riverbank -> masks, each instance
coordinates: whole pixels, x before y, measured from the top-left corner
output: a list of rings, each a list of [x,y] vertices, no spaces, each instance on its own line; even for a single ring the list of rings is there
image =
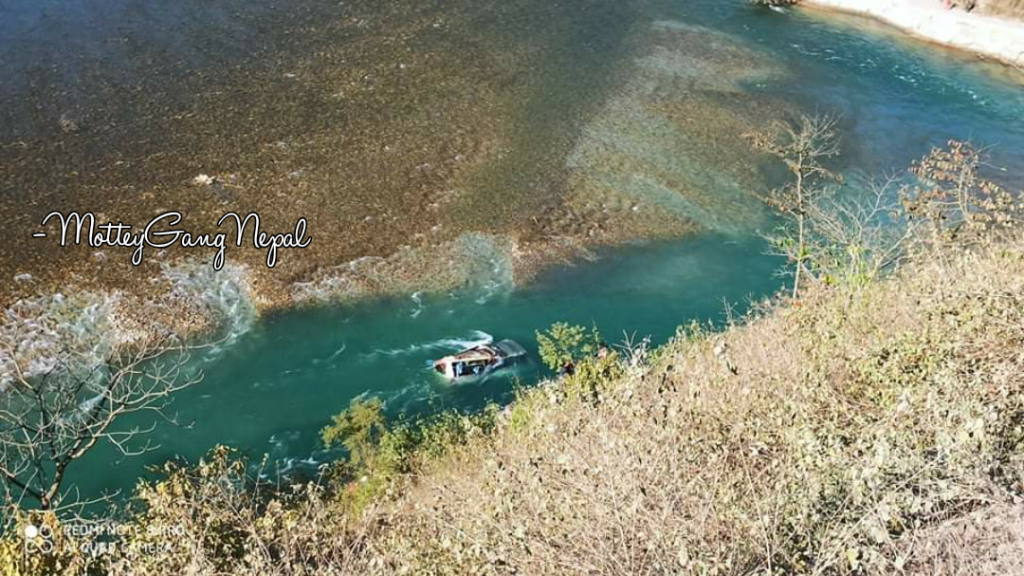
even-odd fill
[[[802,0],[801,5],[813,9],[832,10],[868,16],[887,23],[921,39],[950,47],[969,51],[1019,68],[1024,67],[1024,21],[982,14],[975,11],[969,13],[960,8],[946,9],[939,0]]]
[[[276,487],[265,480],[254,498],[253,478],[239,455],[221,447],[192,469],[170,464],[166,480],[140,484],[137,494],[146,507],[128,522],[125,541],[109,559],[112,574],[232,573],[292,575],[315,571],[342,574],[554,574],[799,573],[943,575],[1019,573],[1024,569],[1020,462],[1024,457],[1019,422],[1023,414],[1024,244],[1019,238],[982,248],[924,255],[891,279],[812,286],[795,306],[771,307],[718,334],[690,324],[660,350],[632,347],[607,360],[582,359],[577,373],[524,392],[510,408],[466,416],[451,414],[412,428],[406,421],[385,429],[379,419],[357,424],[348,438],[363,438],[360,426],[378,426],[379,440],[357,444],[364,458],[355,476],[340,464],[321,484]],[[59,555],[32,559],[83,570],[92,560],[66,546]],[[24,544],[20,534],[0,541],[0,562],[17,560]],[[176,538],[154,542],[146,536],[173,529]],[[34,518],[58,530],[56,518]]]

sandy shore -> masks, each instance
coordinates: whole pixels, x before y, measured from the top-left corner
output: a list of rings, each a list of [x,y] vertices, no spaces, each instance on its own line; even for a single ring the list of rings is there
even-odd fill
[[[971,51],[1019,67],[1024,67],[1024,22],[1005,19],[957,9],[947,10],[939,0],[804,0],[803,5],[870,16],[890,24],[914,36],[951,47]]]

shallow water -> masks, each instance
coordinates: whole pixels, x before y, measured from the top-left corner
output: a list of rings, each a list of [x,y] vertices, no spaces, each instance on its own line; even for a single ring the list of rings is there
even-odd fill
[[[724,111],[736,110],[730,130],[761,110],[796,109],[840,113],[844,135],[842,167],[852,183],[903,168],[949,138],[970,138],[992,148],[993,161],[1007,181],[1020,184],[1024,166],[1024,90],[1004,68],[903,38],[864,20],[791,11],[785,14],[751,9],[743,2],[665,0],[633,3],[648,16],[632,22],[598,20],[630,51],[659,25],[702,31],[651,61],[662,67],[685,57],[689,68],[719,62],[716,43],[741,46],[782,72],[742,78],[739,87],[691,83],[684,70],[671,70],[671,81],[631,72],[627,56],[615,75],[598,80],[581,73],[573,58],[587,54],[589,70],[599,70],[594,61],[616,58],[617,42],[588,47],[603,31],[588,29],[567,36],[557,59],[535,72],[513,146],[473,184],[498,191],[478,198],[492,203],[505,187],[542,185],[539,164],[564,162],[537,152],[549,144],[563,156],[578,151],[572,169],[582,173],[584,201],[595,184],[621,188],[640,201],[682,179],[699,192],[678,204],[704,231],[689,239],[606,251],[597,261],[549,271],[521,290],[509,290],[505,270],[483,275],[475,285],[452,294],[408,296],[347,306],[299,310],[265,318],[199,363],[206,380],[178,396],[174,405],[187,430],[161,424],[154,436],[161,449],[142,458],[118,459],[108,447],[97,449],[76,469],[75,478],[86,494],[131,487],[146,466],[177,455],[194,460],[218,443],[236,446],[257,457],[266,453],[283,468],[310,468],[330,457],[318,448],[317,430],[353,398],[363,395],[384,398],[389,414],[413,414],[445,408],[475,409],[490,401],[508,401],[518,381],[529,385],[543,373],[534,365],[512,377],[496,377],[467,386],[447,386],[434,379],[426,362],[486,336],[517,339],[535,353],[534,331],[559,320],[598,326],[609,340],[619,340],[623,331],[649,335],[661,343],[691,319],[720,320],[725,302],[740,305],[774,291],[782,281],[772,274],[777,265],[757,236],[774,222],[757,202],[741,172],[755,168],[732,147],[709,148],[715,134],[704,141],[675,136],[660,106],[671,101],[678,123],[715,105],[716,123]],[[624,173],[604,172],[613,160],[629,167]],[[590,137],[603,139],[597,152],[586,146]],[[538,135],[548,124],[557,124],[548,138]],[[651,122],[629,129],[634,116]],[[620,113],[639,100],[634,115]],[[729,174],[709,169],[721,162]],[[551,16],[567,18],[568,11],[552,11]],[[580,113],[579,100],[593,101]],[[572,22],[595,24],[582,16]]]

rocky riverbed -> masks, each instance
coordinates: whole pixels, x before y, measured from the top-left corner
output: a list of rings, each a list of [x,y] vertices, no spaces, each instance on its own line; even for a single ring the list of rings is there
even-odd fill
[[[0,304],[7,309],[3,337],[18,346],[31,324],[39,341],[66,338],[60,326],[74,326],[74,309],[87,308],[118,319],[103,329],[130,338],[155,321],[185,333],[278,307],[420,290],[447,290],[481,280],[510,286],[527,281],[543,267],[587,257],[594,247],[753,227],[767,215],[756,194],[766,183],[741,134],[792,108],[789,103],[751,94],[744,86],[784,76],[785,71],[732,36],[661,18],[646,3],[588,0],[566,7],[538,0],[498,2],[312,4],[291,12],[238,9],[208,25],[196,20],[200,5],[170,24],[192,34],[194,42],[180,52],[133,29],[95,32],[96,44],[68,65],[38,45],[42,40],[27,33],[3,46],[32,56],[4,65],[20,79],[2,88],[12,105],[0,113],[0,212],[8,228],[0,252]],[[305,217],[313,242],[309,248],[283,251],[274,269],[264,266],[265,250],[229,247],[227,272],[212,274],[203,249],[150,251],[139,267],[131,266],[129,248],[59,247],[54,239],[31,238],[51,210],[93,212],[103,222],[144,223],[166,210],[180,210],[194,234],[215,233],[221,214],[257,212],[267,230],[288,230]],[[94,298],[79,307],[54,294]]]

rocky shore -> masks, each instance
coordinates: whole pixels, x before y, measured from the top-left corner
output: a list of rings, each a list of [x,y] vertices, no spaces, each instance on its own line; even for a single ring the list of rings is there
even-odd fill
[[[1024,21],[980,13],[978,9],[969,12],[937,0],[802,0],[801,5],[816,8],[841,11],[872,17],[892,25],[916,37],[951,47],[968,51],[1024,69]]]

